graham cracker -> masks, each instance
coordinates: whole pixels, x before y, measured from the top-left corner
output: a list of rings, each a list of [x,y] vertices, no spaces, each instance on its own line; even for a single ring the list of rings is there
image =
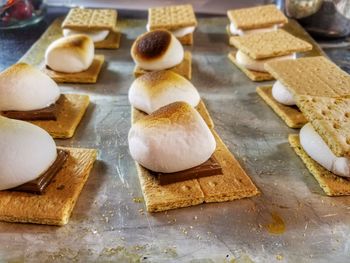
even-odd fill
[[[300,135],[292,134],[288,137],[290,144],[297,154],[302,160],[310,172],[315,178],[318,182],[320,186],[323,190],[328,196],[337,196],[350,195],[350,180],[346,178],[338,176],[332,173],[320,165],[315,161],[311,158],[308,155],[303,149],[300,143],[299,136]]]
[[[67,224],[73,209],[77,201],[81,191],[89,175],[97,156],[97,151],[92,149],[64,148],[60,147],[58,148],[69,152],[68,158],[64,165],[54,178],[52,182],[48,185],[44,194],[40,195],[22,192],[10,191],[0,191],[0,220],[9,222],[32,223],[38,224],[57,225],[61,226]]]
[[[220,164],[223,171],[223,175],[212,176],[205,178],[191,180],[165,185],[159,185],[156,179],[151,175],[149,171],[136,162],[136,166],[147,209],[150,213],[191,206],[207,202],[220,202],[250,197],[259,194],[259,191],[234,157],[227,148],[215,131],[211,129],[216,140],[217,145],[214,156]],[[138,110],[132,110],[131,122],[134,123],[140,116]]]
[[[331,61],[322,56],[318,56],[314,57],[307,57],[294,60],[272,61],[265,64],[266,70],[283,84],[291,92],[295,95],[305,95],[327,97],[336,97],[350,95],[350,76]]]
[[[326,143],[335,155],[341,157],[350,156],[350,95],[346,97],[331,98],[302,95],[296,97],[296,101],[298,106],[308,120],[312,125],[316,131]]]
[[[174,72],[179,74],[190,80],[191,80],[192,76],[192,56],[191,52],[187,51],[185,51],[184,54],[184,58],[182,62],[178,65],[174,67],[169,69],[170,70],[174,71]],[[151,71],[145,70],[136,65],[134,69],[134,76],[137,77],[141,76],[146,73],[150,72]]]
[[[62,139],[66,139],[70,138],[74,135],[75,131],[81,120],[86,111],[89,104],[89,96],[85,95],[71,94],[62,94],[57,104],[57,120],[44,120],[30,121],[31,123],[36,125],[47,131],[53,138]]]
[[[288,127],[293,128],[300,128],[302,127],[308,122],[300,110],[295,106],[290,106],[284,105],[275,100],[272,94],[272,86],[261,86],[256,88],[256,90],[259,95],[272,109],[287,125]]]
[[[53,70],[46,67],[46,65],[43,66],[42,71],[55,81],[59,83],[96,83],[103,64],[105,59],[104,55],[95,55],[94,59],[90,67],[86,70],[81,72],[75,73],[68,73],[58,72]]]
[[[288,20],[284,14],[278,9],[276,5],[265,5],[261,6],[240,9],[228,10],[227,13],[228,17],[233,24],[239,29],[247,30],[252,29],[269,27],[278,24],[284,24],[288,22]]]
[[[163,7],[159,7],[149,8],[148,13],[148,24],[150,30],[162,29],[173,30],[185,27],[193,26],[197,26],[197,22],[193,8],[189,3],[185,5],[176,5]]]
[[[187,34],[182,37],[177,37],[177,38],[180,42],[181,44],[186,45],[193,45],[193,33],[189,33],[191,34]]]
[[[253,59],[260,59],[269,58],[291,54],[295,52],[301,52],[308,51],[312,49],[312,45],[309,43],[296,37],[281,29],[275,31],[252,34],[241,36],[234,36],[230,37],[230,43]]]
[[[247,77],[253,81],[260,82],[258,81],[262,81],[273,80],[274,78],[272,75],[267,72],[264,72],[254,71],[246,68],[237,63],[236,59],[236,55],[237,51],[231,51],[228,55],[228,57],[232,63],[234,63],[242,72],[246,74]]]
[[[210,129],[214,128],[214,124],[212,119],[209,113],[203,100],[200,100],[199,104],[196,107],[196,108],[199,113]],[[132,124],[136,122],[140,119],[147,115],[146,113],[137,109],[133,107],[132,106],[131,112]]]
[[[120,44],[121,33],[116,29],[113,30],[112,29],[106,38],[106,39],[94,43],[94,47],[98,49],[115,49],[119,48]]]
[[[114,29],[117,19],[117,11],[110,9],[94,9],[76,8],[72,8],[69,12],[62,24],[62,28],[72,29],[77,30],[83,30],[81,31],[87,30],[91,31],[92,30],[108,30],[112,31]]]
[[[204,201],[208,203],[211,202],[221,202],[250,197],[254,196],[260,193],[259,191],[250,178],[243,169],[232,153],[228,149],[219,136],[216,131],[212,130],[214,136],[216,140],[217,147],[214,153],[214,156],[220,164],[224,174],[214,176],[199,178],[198,181],[204,194]]]

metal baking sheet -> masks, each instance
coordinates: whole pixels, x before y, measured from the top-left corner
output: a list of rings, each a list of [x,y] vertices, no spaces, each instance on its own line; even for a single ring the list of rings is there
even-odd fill
[[[62,92],[89,93],[92,102],[74,137],[69,140],[57,140],[57,145],[95,148],[99,149],[99,158],[78,201],[68,225],[62,227],[22,224],[0,223],[0,262],[196,262],[347,262],[350,256],[350,197],[331,198],[324,195],[317,183],[287,143],[287,134],[298,132],[288,128],[254,91],[258,83],[252,82],[226,58],[230,49],[225,29],[227,18],[199,18],[199,26],[195,34],[195,45],[189,48],[193,53],[193,82],[206,102],[218,132],[262,192],[261,196],[232,202],[205,204],[193,207],[152,214],[146,212],[135,166],[128,152],[127,135],[130,125],[130,107],[127,97],[128,89],[133,80],[133,64],[130,54],[130,47],[136,36],[145,31],[146,20],[121,20],[119,24],[122,31],[121,47],[117,50],[96,50],[100,54],[105,54],[107,62],[103,69],[98,83],[93,85],[61,85]],[[46,46],[58,36],[59,25],[55,23],[22,60],[37,65],[41,64]]]

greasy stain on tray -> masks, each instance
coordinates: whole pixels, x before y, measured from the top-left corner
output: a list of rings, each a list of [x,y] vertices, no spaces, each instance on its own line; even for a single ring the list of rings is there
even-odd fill
[[[281,216],[277,213],[276,212],[272,212],[271,214],[272,222],[268,224],[265,226],[267,230],[270,234],[282,234],[285,232],[286,228],[284,221]]]

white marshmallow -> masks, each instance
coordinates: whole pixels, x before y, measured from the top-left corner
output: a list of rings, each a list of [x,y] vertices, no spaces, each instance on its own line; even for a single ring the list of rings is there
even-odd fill
[[[131,51],[131,55],[134,61],[140,68],[153,71],[157,70],[161,70],[171,68],[179,64],[183,61],[184,57],[184,51],[183,47],[177,38],[172,34],[168,31],[164,30],[154,30],[146,33],[137,38],[132,47]]]
[[[350,177],[350,161],[348,158],[335,156],[328,146],[321,137],[314,129],[310,123],[306,123],[300,131],[300,142],[303,148],[308,155],[314,160],[326,169],[339,176]]]
[[[45,56],[45,62],[52,70],[60,72],[69,73],[75,73],[84,71],[90,67],[93,61],[94,57],[94,46],[93,42],[91,38],[85,35],[72,35],[74,36],[65,37],[58,39],[50,44],[46,51]]]
[[[294,98],[292,93],[279,81],[276,81],[273,86],[272,89],[272,95],[276,101],[277,101],[282,104],[292,106],[292,105],[296,105],[296,102]]]
[[[132,84],[129,90],[129,100],[131,105],[136,108],[149,114],[162,107],[177,101],[183,101],[188,103],[193,107],[197,106],[200,100],[200,95],[194,86],[187,79],[172,71],[166,70],[164,71],[159,71],[147,73],[135,80]]]
[[[267,32],[276,31],[279,27],[279,25],[274,25],[270,27],[263,28],[259,28],[247,30],[238,29],[235,24],[231,22],[229,27],[231,34],[235,35],[239,35],[240,36],[252,34],[257,33]]]
[[[109,30],[105,30],[87,31],[82,31],[70,29],[63,29],[63,36],[65,36],[65,37],[79,34],[83,34],[89,36],[92,40],[95,43],[103,40],[106,39],[110,32]]]
[[[13,188],[37,178],[49,168],[53,164],[57,157],[57,152],[55,143],[51,136],[45,131],[37,126],[23,121],[13,120],[0,116],[0,170],[0,190]]]
[[[21,63],[12,66],[0,74],[0,111],[28,111],[42,109],[54,104],[60,96],[60,91],[56,83],[48,76],[37,69],[27,64]]]
[[[162,108],[150,115],[143,118],[131,126],[128,137],[130,153],[133,159],[149,170],[157,172],[169,173],[176,172],[192,168],[201,164],[208,160],[214,152],[216,147],[216,142],[214,137],[210,130],[198,112],[193,107],[186,103],[182,102],[176,102]]]
[[[170,30],[171,33],[176,37],[182,37],[188,34],[193,33],[196,27],[194,26],[189,26],[187,27],[179,28],[174,30]],[[146,30],[149,32],[150,30],[151,32],[149,24],[147,24],[146,26]]]
[[[240,50],[238,50],[236,54],[236,57],[237,63],[243,66],[248,69],[256,71],[265,72],[267,72],[265,68],[264,69],[264,64],[271,61],[284,60],[291,59],[295,59],[296,57],[295,53],[288,55],[275,57],[263,59],[256,60],[251,58]]]

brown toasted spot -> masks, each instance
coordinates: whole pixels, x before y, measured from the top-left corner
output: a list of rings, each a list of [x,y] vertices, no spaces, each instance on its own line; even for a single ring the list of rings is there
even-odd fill
[[[186,102],[175,102],[163,107],[162,107],[156,111],[138,121],[137,124],[147,127],[151,127],[156,125],[169,124],[167,125],[178,124],[186,124],[191,123],[196,121],[195,109]]]
[[[60,43],[59,47],[64,48],[70,48],[85,49],[86,45],[90,42],[88,37],[84,35],[74,35],[72,36],[66,37],[63,39],[65,40]]]
[[[145,59],[153,59],[157,58],[161,56],[165,53],[169,46],[171,41],[171,33],[167,31],[163,30],[157,30],[146,33],[138,38],[136,41],[136,47],[135,45],[137,55]]]
[[[160,71],[155,71],[147,73],[141,76],[139,79],[142,82],[146,85],[155,85],[160,82],[168,80],[174,77],[173,75],[176,74],[171,71],[164,70]]]

